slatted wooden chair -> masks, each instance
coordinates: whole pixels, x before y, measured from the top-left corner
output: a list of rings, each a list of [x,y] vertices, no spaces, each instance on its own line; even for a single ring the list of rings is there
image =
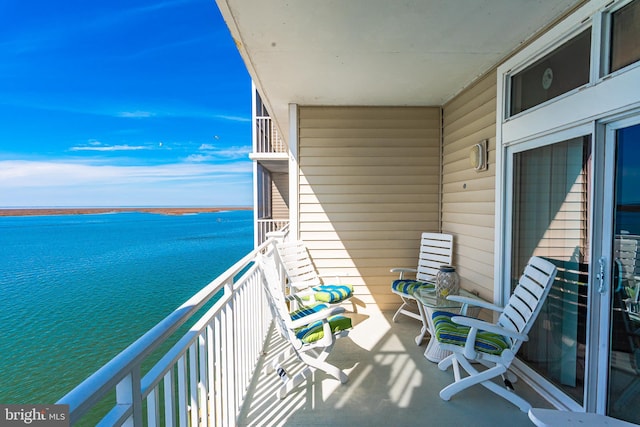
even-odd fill
[[[428,326],[424,320],[413,294],[420,288],[433,288],[440,266],[452,264],[453,236],[449,234],[422,232],[417,268],[392,268],[391,272],[399,273],[399,278],[391,283],[391,291],[401,297],[402,303],[392,318],[395,323],[400,314],[422,321],[423,325],[420,334],[416,339],[416,344],[420,344],[428,331]],[[415,279],[405,278],[405,273],[415,273]]]
[[[311,372],[318,369],[337,379],[343,384],[348,381],[348,376],[344,371],[326,361],[337,339],[347,336],[349,331],[352,327],[352,322],[350,318],[341,314],[346,310],[342,307],[319,303],[301,307],[290,313],[286,298],[282,290],[273,259],[266,255],[261,261],[264,277],[263,284],[276,327],[280,335],[288,344],[287,349],[275,357],[272,363],[265,368],[267,373],[277,372],[283,383],[276,392],[278,398],[284,399],[287,394],[311,376]],[[293,356],[297,357],[306,367],[291,377],[281,365]]]
[[[282,268],[290,294],[295,296],[305,304],[309,304],[317,302],[332,304],[338,304],[349,301],[353,294],[353,286],[342,282],[338,276],[333,284],[323,280],[317,273],[315,266],[303,241],[298,240],[276,243],[276,255]],[[355,303],[352,310],[356,311]]]
[[[513,374],[507,375],[507,371],[523,342],[528,340],[528,333],[538,315],[555,279],[557,268],[550,262],[537,257],[531,257],[508,303],[504,308],[477,300],[458,296],[448,296],[449,299],[492,310],[501,313],[496,324],[469,317],[460,316],[447,312],[435,312],[433,316],[436,338],[442,350],[452,351],[451,355],[442,360],[438,365],[441,371],[453,366],[455,381],[440,391],[440,397],[444,400],[448,400],[457,393],[476,384],[480,384],[519,407],[523,411],[527,411],[531,408],[530,404],[514,392],[512,382],[516,380]],[[501,375],[505,384],[504,388],[491,380]],[[487,368],[479,372],[471,363],[477,363]],[[469,376],[462,377],[460,368],[464,369]]]

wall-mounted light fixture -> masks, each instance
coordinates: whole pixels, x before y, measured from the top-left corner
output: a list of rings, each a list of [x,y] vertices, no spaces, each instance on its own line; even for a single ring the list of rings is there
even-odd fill
[[[488,170],[487,152],[488,148],[488,140],[486,139],[472,146],[469,155],[470,163],[473,168],[478,171]]]

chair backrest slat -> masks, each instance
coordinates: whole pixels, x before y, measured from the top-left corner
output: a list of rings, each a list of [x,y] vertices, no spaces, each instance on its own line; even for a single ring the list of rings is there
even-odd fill
[[[313,287],[323,284],[310,257],[306,247],[302,241],[289,241],[276,244],[277,251],[277,255],[282,263],[287,277],[290,283],[304,284],[305,287]]]
[[[449,234],[433,233],[422,233],[421,240],[421,245],[419,255],[419,259],[416,278],[422,281],[430,281],[435,279],[441,265],[452,265],[453,240],[453,236]]]
[[[520,280],[498,320],[498,324],[505,328],[522,333],[527,334],[539,313],[546,298],[551,288],[556,275],[557,270],[555,266],[550,262],[538,257],[532,257],[529,261]],[[515,347],[519,347],[521,343],[514,343]],[[511,347],[516,351],[518,349]]]

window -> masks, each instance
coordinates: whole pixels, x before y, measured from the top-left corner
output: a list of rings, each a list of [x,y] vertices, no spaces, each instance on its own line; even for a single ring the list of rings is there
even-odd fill
[[[634,1],[611,14],[611,21],[610,68],[610,72],[614,72],[639,60],[640,60],[640,1]]]
[[[588,83],[590,71],[591,29],[587,29],[529,67],[511,77],[511,91],[509,117],[517,114]]]

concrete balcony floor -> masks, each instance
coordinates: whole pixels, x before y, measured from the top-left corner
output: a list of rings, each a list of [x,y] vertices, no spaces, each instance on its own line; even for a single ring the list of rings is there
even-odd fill
[[[348,373],[350,381],[343,385],[323,372],[317,371],[283,400],[277,399],[275,392],[282,383],[276,373],[265,375],[261,368],[286,347],[281,338],[273,332],[268,339],[265,356],[259,365],[259,370],[252,383],[239,422],[239,426],[361,426],[374,427],[431,425],[436,426],[485,426],[508,425],[512,427],[533,425],[526,414],[510,403],[481,386],[475,386],[460,393],[447,402],[440,399],[438,392],[453,380],[453,370],[440,371],[436,365],[423,357],[426,342],[417,347],[414,340],[420,328],[420,322],[402,315],[396,324],[391,322],[392,313],[353,314],[355,326],[348,336],[338,340],[328,360]],[[536,407],[549,407],[548,403],[522,381],[515,382],[516,392]],[[302,369],[302,364],[294,358],[283,365],[290,375]]]

